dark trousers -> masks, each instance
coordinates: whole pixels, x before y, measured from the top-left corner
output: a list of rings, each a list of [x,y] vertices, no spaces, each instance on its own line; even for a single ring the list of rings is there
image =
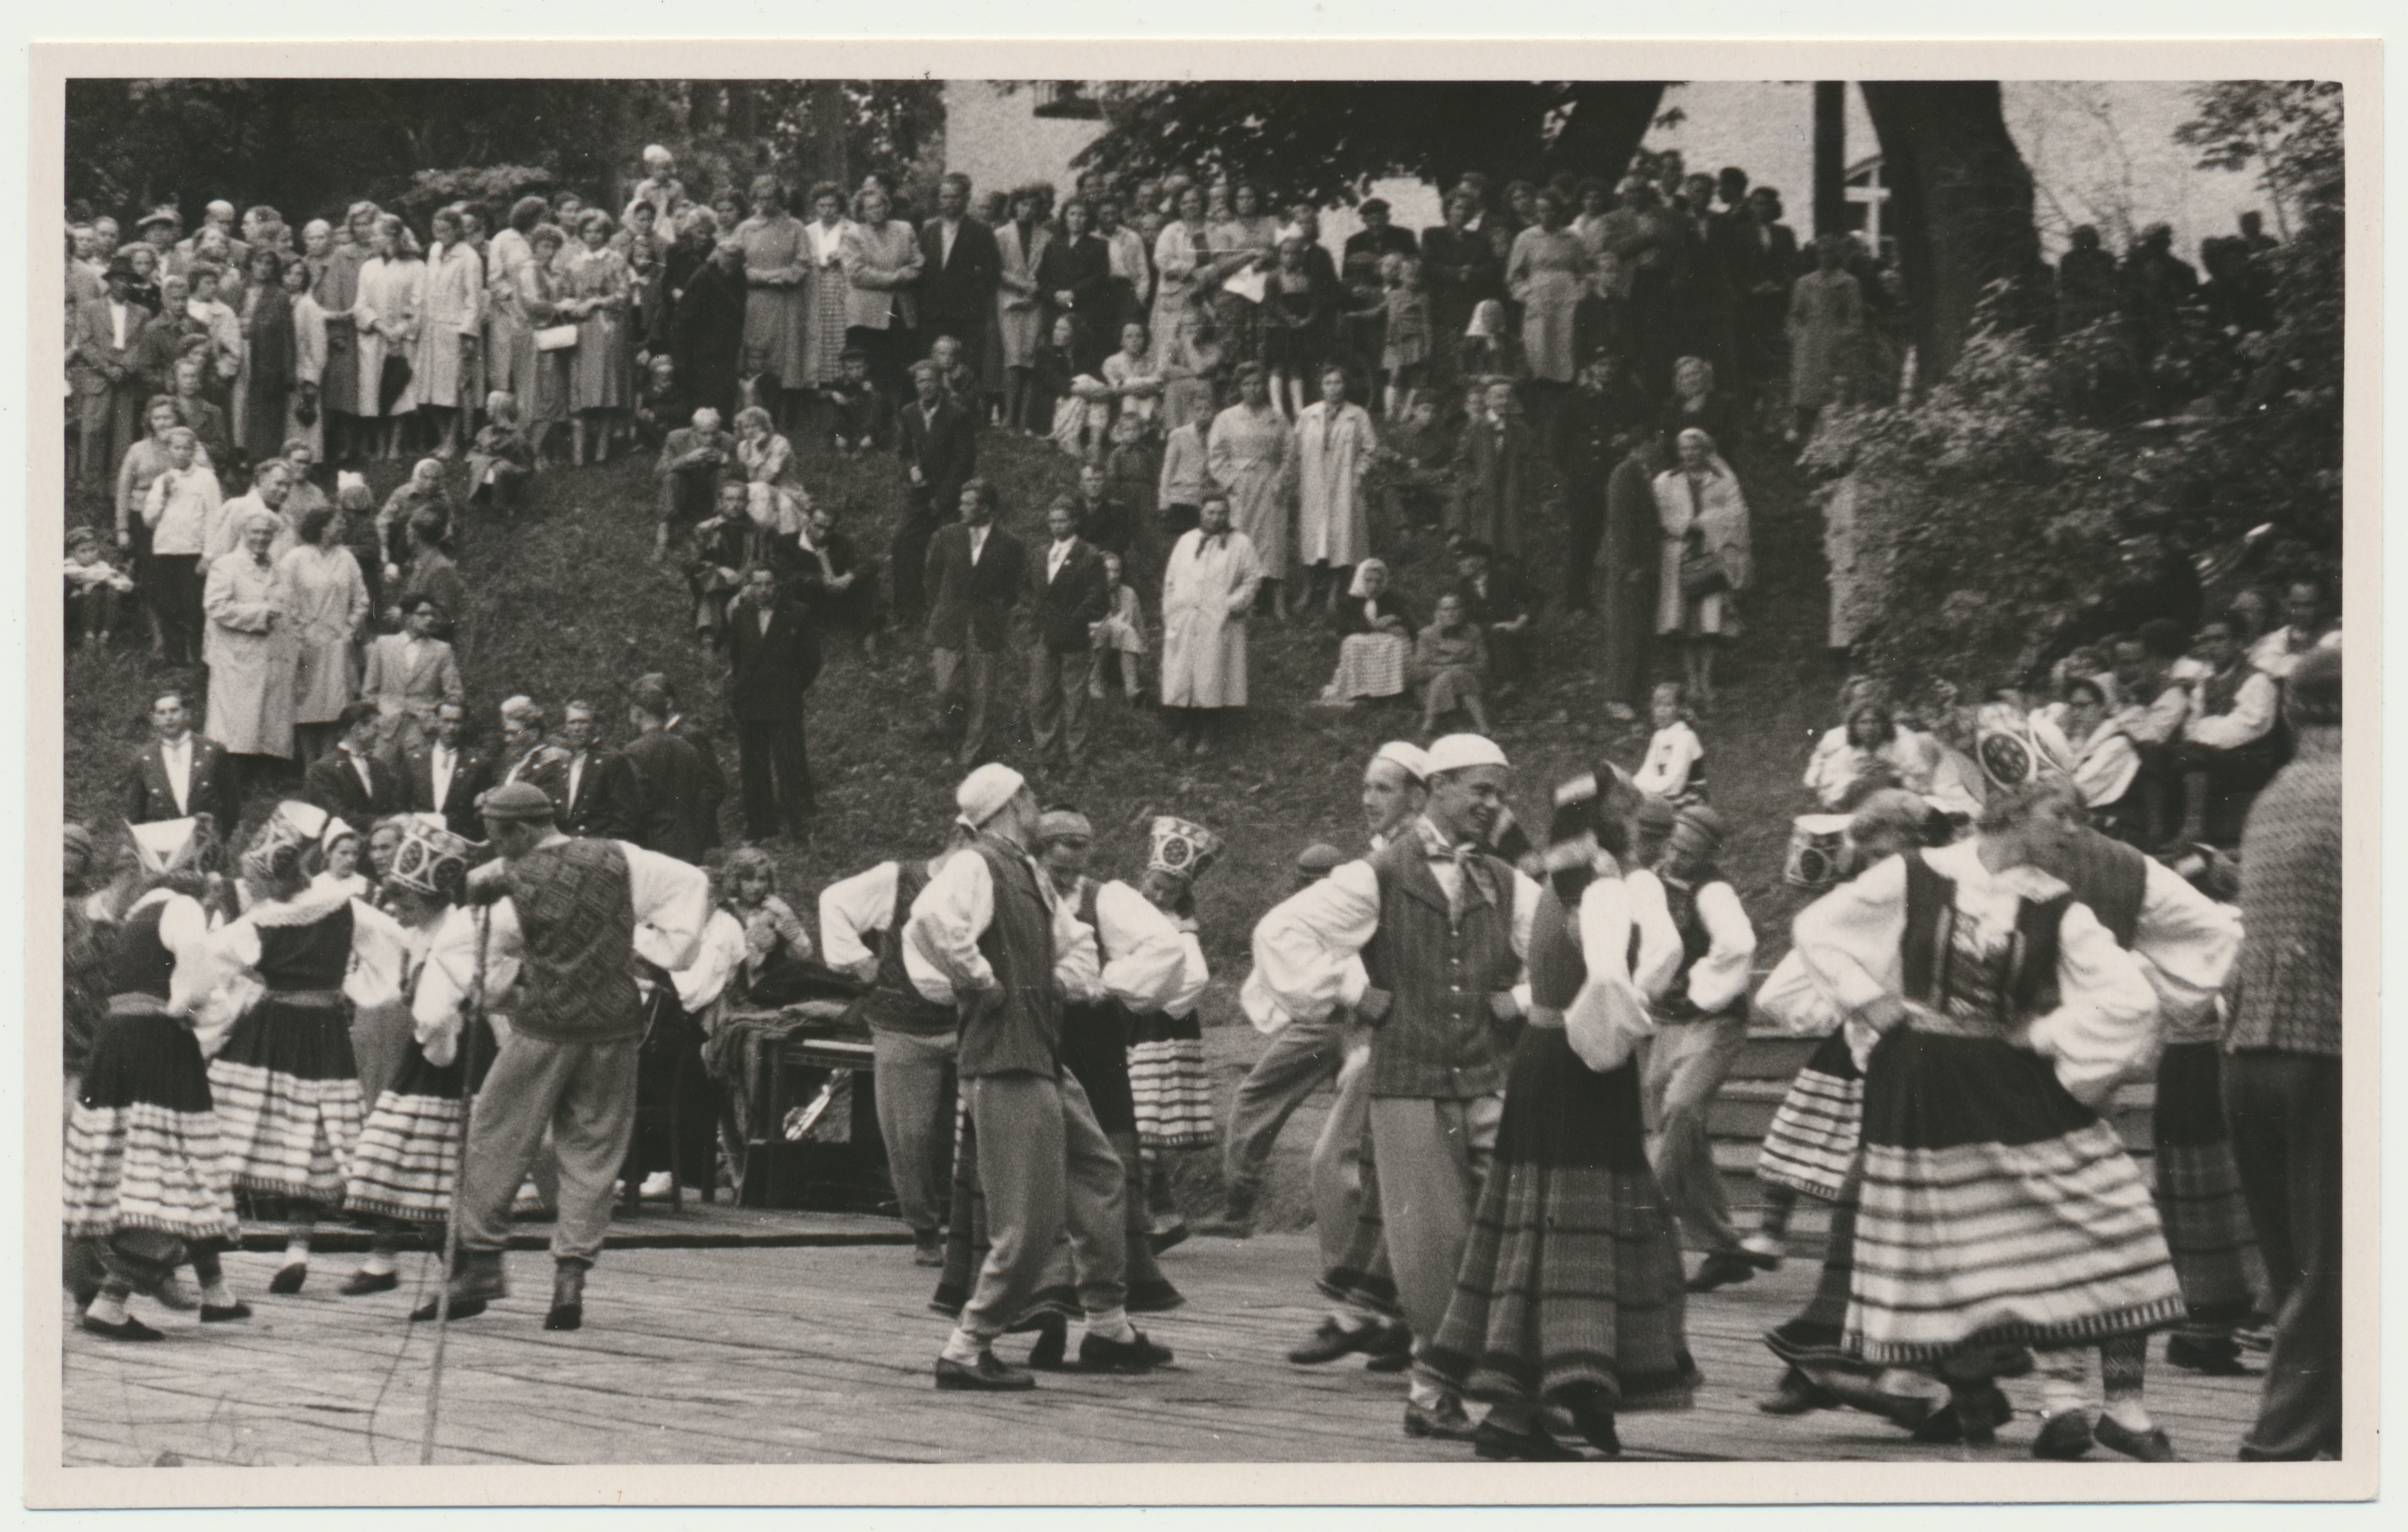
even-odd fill
[[[2243,1188],[2277,1302],[2275,1332],[2257,1422],[2243,1440],[2239,1455],[2249,1460],[2300,1460],[2342,1452],[2342,1078],[2340,1058],[2257,1051],[2229,1053],[2223,1059],[2223,1094]]]
[[[779,834],[782,828],[798,834],[806,831],[815,811],[813,786],[807,756],[804,720],[799,716],[787,720],[738,720],[741,792],[748,836],[756,840]]]
[[[165,658],[170,664],[193,664],[200,659],[200,642],[205,618],[203,604],[205,576],[200,554],[151,554],[146,594],[165,648]]]
[[[1565,503],[1567,521],[1565,599],[1568,611],[1585,611],[1590,609],[1592,578],[1603,532],[1605,507],[1603,480],[1589,481],[1569,473],[1565,477]]]

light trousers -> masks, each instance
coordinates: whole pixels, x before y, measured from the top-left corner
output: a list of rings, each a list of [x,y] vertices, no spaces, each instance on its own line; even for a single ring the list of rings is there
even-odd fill
[[[1362,1150],[1369,1114],[1369,1045],[1367,1040],[1348,1051],[1339,1070],[1337,1095],[1312,1149],[1310,1166],[1310,1186],[1324,1270],[1336,1267],[1344,1256],[1363,1209]]]
[[[993,722],[993,697],[1001,666],[1001,653],[974,648],[959,651],[935,647],[931,656],[941,726],[950,737],[958,731],[957,764],[967,767],[975,764],[991,744]]]
[[[1744,1044],[1748,1029],[1743,1012],[1667,1023],[1650,1039],[1641,1081],[1653,1126],[1648,1155],[1658,1181],[1691,1246],[1712,1254],[1738,1252],[1742,1239],[1733,1226],[1721,1174],[1713,1161],[1707,1117],[1713,1101]]]
[[[1426,1343],[1445,1317],[1483,1181],[1492,1157],[1502,1113],[1503,1096],[1499,1094],[1463,1099],[1373,1096],[1368,1107],[1385,1238],[1394,1272],[1399,1308],[1419,1346]]]
[[[1067,1231],[1082,1307],[1089,1316],[1121,1312],[1125,1301],[1126,1238],[1124,1168],[1074,1077],[1015,1073],[974,1077],[961,1082],[978,1145],[978,1172],[986,1208],[990,1250],[958,1323],[961,1331],[983,1344],[993,1340],[1025,1311]]]
[[[921,1035],[871,1026],[876,1108],[899,1216],[916,1234],[933,1233],[940,1226],[951,1204],[950,1177],[942,1167],[954,1126],[946,1084],[955,1058],[957,1033]]]
[[[1231,1197],[1250,1196],[1259,1191],[1279,1134],[1304,1100],[1338,1073],[1344,1059],[1348,1016],[1343,1010],[1336,1010],[1319,1022],[1293,1022],[1275,1034],[1237,1089],[1225,1147],[1225,1180]]]
[[[552,1252],[555,1258],[595,1261],[611,1220],[614,1183],[627,1153],[636,1118],[638,1037],[596,1043],[556,1042],[515,1031],[502,1046],[472,1108],[461,1199],[462,1246],[467,1251],[498,1253],[508,1246],[512,1204],[550,1130],[557,1153],[559,1186]]]

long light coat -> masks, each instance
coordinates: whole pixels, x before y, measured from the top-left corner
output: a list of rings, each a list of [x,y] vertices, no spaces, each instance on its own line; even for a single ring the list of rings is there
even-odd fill
[[[1247,705],[1247,618],[1262,577],[1254,546],[1245,534],[1231,529],[1209,545],[1198,528],[1182,535],[1167,562],[1163,593],[1164,648],[1160,699],[1166,708],[1234,708]]]
[[[1333,408],[1324,400],[1305,408],[1296,426],[1295,451],[1299,494],[1297,514],[1298,560],[1306,566],[1323,563],[1338,567],[1355,566],[1369,551],[1369,537],[1362,478],[1378,448],[1378,437],[1367,410],[1350,402]]]
[[[208,618],[203,658],[208,668],[208,735],[234,753],[291,758],[294,748],[294,663],[288,591],[278,566],[258,564],[248,551],[239,548],[211,563],[205,585],[204,609]]]

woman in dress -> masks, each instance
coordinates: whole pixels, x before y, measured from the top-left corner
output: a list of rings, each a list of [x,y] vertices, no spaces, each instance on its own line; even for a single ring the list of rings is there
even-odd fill
[[[573,463],[583,465],[590,438],[595,463],[608,462],[611,438],[633,399],[632,355],[626,320],[633,279],[623,255],[608,246],[612,227],[609,216],[598,208],[586,210],[579,220],[579,245],[567,252],[562,264],[562,315],[577,323],[579,340],[571,350],[570,400]]]
[[[271,552],[286,528],[280,514],[263,507],[251,511],[243,523],[240,547],[217,558],[208,568],[202,604],[207,622],[201,659],[208,669],[208,734],[235,756],[262,758],[239,763],[251,768],[291,760],[294,750],[294,666],[291,597]]]
[[[1850,242],[1845,235],[1829,234],[1815,240],[1815,269],[1798,279],[1792,287],[1786,326],[1791,351],[1791,400],[1795,413],[1788,438],[1796,442],[1811,432],[1818,413],[1861,375],[1865,316],[1863,294],[1856,279],[1845,269]]]
[[[1369,552],[1369,535],[1364,479],[1381,446],[1369,411],[1347,399],[1348,380],[1345,368],[1331,363],[1322,368],[1318,380],[1321,398],[1302,411],[1294,435],[1298,490],[1297,520],[1299,562],[1311,572],[1311,588],[1299,594],[1307,604],[1326,599],[1334,613],[1354,566]]]
[[[1716,442],[1739,443],[1743,418],[1742,406],[1729,392],[1719,388],[1713,364],[1698,356],[1683,356],[1674,363],[1672,370],[1672,397],[1666,403],[1659,425],[1664,437],[1676,440],[1684,430],[1701,430]]]
[[[1811,905],[1795,922],[1794,943],[1818,987],[1875,1040],[1864,1067],[1863,1186],[1842,1349],[1859,1363],[1935,1371],[1948,1385],[1956,1425],[1966,1442],[1985,1443],[2011,1412],[1994,1380],[2014,1351],[2100,1345],[2107,1398],[2096,1439],[2125,1454],[2159,1461],[2172,1454],[2139,1394],[2148,1333],[2181,1321],[2185,1306],[2148,1185],[2097,1108],[2152,1046],[2158,998],[2144,967],[2057,879],[2036,867],[2071,831],[2072,806],[2059,788],[2035,783],[1991,800],[1971,840],[1886,861]]]
[[[1583,1438],[1610,1458],[1620,1454],[1616,1416],[1636,1410],[1688,1409],[1700,1377],[1685,1344],[1684,1278],[1679,1234],[1648,1160],[1635,1046],[1655,1029],[1647,1001],[1669,987],[1684,952],[1658,890],[1651,898],[1625,873],[1638,794],[1610,766],[1560,790],[1543,887],[1529,938],[1530,1017],[1514,1050],[1492,1164],[1481,1192],[1446,1316],[1427,1343],[1426,1365],[1465,1396],[1492,1405],[1472,1441],[1482,1458],[1558,1462],[1582,1456],[1546,1429],[1541,1408],[1567,1410]]]
[[[1197,934],[1193,883],[1218,860],[1224,842],[1204,827],[1169,815],[1154,820],[1149,864],[1137,890],[1176,926],[1184,953],[1182,976],[1163,1004],[1135,1016],[1125,1054],[1140,1153],[1151,1163],[1146,1187],[1157,1251],[1183,1239],[1186,1231],[1170,1191],[1171,1154],[1213,1146],[1217,1131],[1211,1087],[1204,1058],[1201,1024],[1196,1004],[1210,978]]]
[[[1068,317],[1074,328],[1070,357],[1073,376],[1100,378],[1105,358],[1117,336],[1113,321],[1109,248],[1091,232],[1091,210],[1084,199],[1071,199],[1061,210],[1058,234],[1047,243],[1038,264],[1037,281],[1051,324]]]
[[[292,387],[288,395],[282,427],[284,451],[289,455],[294,443],[306,446],[313,462],[324,458],[324,408],[322,384],[329,360],[329,327],[327,315],[311,292],[311,274],[304,260],[294,259],[284,262],[279,281],[288,302],[293,340]]]
[[[1334,704],[1398,697],[1406,693],[1406,672],[1416,629],[1409,607],[1389,593],[1389,571],[1384,560],[1365,556],[1354,566],[1353,583],[1335,609],[1341,637],[1337,669],[1320,700]]]
[[[1036,187],[1023,186],[1010,198],[1010,219],[995,228],[1000,265],[996,301],[1005,374],[1005,427],[1039,436],[1051,430],[1052,418],[1033,401],[1037,352],[1045,342],[1051,327],[1039,273],[1053,234],[1038,216],[1043,198]]]
[[[1654,490],[1663,538],[1657,634],[1680,638],[1687,694],[1702,709],[1713,705],[1713,675],[1716,650],[1739,631],[1735,597],[1752,582],[1751,517],[1736,476],[1706,433],[1691,428],[1678,437],[1679,462],[1655,480]]]
[[[369,233],[369,257],[359,266],[351,321],[357,338],[356,401],[359,419],[384,422],[375,455],[390,460],[401,455],[403,422],[416,410],[420,392],[411,362],[422,321],[426,267],[419,256],[416,241],[398,216],[377,216]]]
[[[495,1041],[481,1014],[466,1038],[457,1011],[448,1007],[432,1023],[415,1022],[391,1084],[380,1089],[360,1130],[349,1161],[343,1194],[345,1211],[372,1222],[370,1254],[337,1291],[348,1296],[392,1291],[400,1284],[394,1257],[407,1240],[438,1241],[459,1175],[462,1111],[496,1054]],[[465,838],[415,816],[403,825],[400,842],[382,888],[402,939],[400,997],[412,998],[436,935],[447,920],[476,918],[456,907],[464,891],[470,847]],[[464,1093],[463,1069],[471,1070]]]
[[[380,1003],[398,993],[406,941],[398,923],[336,885],[312,886],[337,821],[311,804],[281,803],[241,859],[240,872],[251,899],[244,914],[217,934],[211,947],[219,962],[239,969],[246,986],[258,992],[209,1067],[209,1078],[237,1189],[285,1198],[294,1230],[270,1292],[289,1296],[303,1288],[317,1210],[338,1208],[361,1120],[360,1082],[350,1034],[350,1007]]]
[[[531,401],[534,392],[532,378],[538,360],[533,336],[537,325],[524,306],[534,288],[530,268],[536,260],[531,238],[550,209],[541,197],[523,196],[511,205],[506,224],[492,238],[485,253],[488,352],[485,368],[487,386]]]
[[[249,277],[239,318],[242,336],[241,365],[234,389],[236,438],[252,463],[264,463],[279,455],[284,443],[291,398],[296,380],[298,356],[293,298],[282,279],[283,261],[274,251],[254,250],[246,261]]]
[[[1435,347],[1432,370],[1432,385],[1442,392],[1454,387],[1463,372],[1459,356],[1461,342],[1480,304],[1504,296],[1503,262],[1485,234],[1469,227],[1480,208],[1478,196],[1460,187],[1442,203],[1444,224],[1425,230],[1422,245],[1424,277],[1429,294],[1430,329]]]
[[[1463,598],[1452,591],[1438,598],[1432,621],[1418,634],[1407,672],[1409,680],[1421,689],[1423,701],[1421,731],[1425,737],[1438,735],[1440,721],[1458,709],[1467,714],[1475,732],[1487,734],[1489,726],[1484,699],[1489,683],[1490,659],[1483,627],[1467,617]]]
[[[326,368],[322,382],[320,406],[329,418],[326,423],[330,455],[364,454],[374,448],[371,437],[354,423],[362,414],[374,414],[375,394],[372,387],[364,396],[361,386],[364,372],[360,355],[366,338],[355,314],[362,271],[373,255],[374,229],[382,213],[374,203],[361,201],[347,208],[343,231],[349,237],[337,244],[330,234],[323,260],[313,259],[312,294],[325,313],[328,324]]]
[[[1177,338],[1195,326],[1200,288],[1199,274],[1213,265],[1211,239],[1205,219],[1206,198],[1202,188],[1190,182],[1176,193],[1176,217],[1165,224],[1154,244],[1154,265],[1158,277],[1151,312],[1154,353],[1168,357]]]
[[[423,308],[413,362],[421,408],[432,411],[440,427],[437,454],[450,460],[459,452],[463,422],[476,405],[482,370],[480,352],[486,301],[483,258],[466,240],[459,208],[447,207],[434,213],[427,258]]]
[[[530,259],[523,268],[520,306],[530,326],[531,397],[524,401],[529,437],[536,452],[538,470],[554,465],[551,445],[558,427],[570,418],[572,349],[538,350],[533,334],[566,322],[561,308],[563,294],[555,265],[568,238],[558,225],[539,224],[529,236]]]
[[[853,227],[841,191],[831,182],[813,186],[810,200],[810,220],[804,229],[800,260],[808,278],[803,369],[797,388],[824,388],[841,379],[853,286],[843,271],[843,248]]]
[[[372,610],[367,587],[351,551],[333,536],[337,513],[329,506],[307,511],[298,525],[298,542],[281,555],[277,567],[289,605],[294,657],[294,716],[299,762],[305,768],[335,745],[340,713],[357,695],[359,674],[358,646],[363,640]]]
[[[774,176],[760,176],[751,185],[752,215],[735,229],[733,238],[744,249],[746,306],[740,354],[757,354],[781,391],[778,402],[781,411],[797,408],[800,400],[790,398],[811,385],[813,287],[841,278],[830,264],[813,260],[803,222],[787,212],[784,189]],[[818,188],[813,202],[819,205],[834,189]]]
[[[1208,469],[1212,481],[1227,488],[1233,523],[1252,542],[1266,589],[1259,597],[1283,617],[1290,608],[1286,580],[1292,542],[1289,508],[1290,465],[1295,453],[1295,434],[1271,400],[1266,370],[1257,363],[1241,363],[1235,371],[1240,399],[1214,418],[1207,437]]]
[[[855,199],[855,221],[840,240],[840,270],[848,286],[845,343],[866,352],[870,379],[892,397],[901,398],[909,390],[908,367],[913,360],[917,325],[916,288],[924,265],[917,233],[910,222],[891,216],[892,202],[888,193],[874,185],[865,187]]]
[[[748,407],[736,416],[737,455],[747,483],[748,511],[754,524],[771,538],[794,539],[803,531],[810,503],[790,439],[775,432],[768,412],[757,407]]]
[[[1826,733],[1812,756],[1803,782],[1827,813],[1855,807],[1882,787],[1899,787],[1921,798],[1933,791],[1937,762],[1928,737],[1899,726],[1888,703],[1876,696],[1866,696],[1850,705],[1841,727]]]
[[[1588,292],[1595,266],[1587,247],[1566,224],[1569,210],[1561,194],[1550,188],[1536,191],[1534,204],[1537,222],[1515,235],[1506,266],[1508,292],[1521,309],[1521,336],[1534,413],[1538,414],[1542,442],[1552,449],[1562,398],[1575,379],[1580,358],[1576,339],[1576,318],[1581,298]]]
[[[203,1285],[197,1303],[204,1323],[241,1320],[251,1312],[225,1285],[219,1252],[240,1235],[233,1184],[196,1025],[203,1024],[221,969],[213,952],[201,869],[203,842],[189,819],[145,831],[178,828],[177,846],[144,847],[146,877],[120,925],[108,977],[108,996],[68,1119],[64,1160],[63,1234],[72,1249],[82,1246],[81,1269],[99,1268],[77,1291],[83,1330],[117,1340],[156,1341],[162,1333],[126,1313],[127,1298],[137,1291],[177,1310],[192,1310],[196,1300],[174,1274],[189,1259]]]
[[[1199,276],[1199,284],[1210,296],[1218,328],[1233,360],[1240,363],[1261,360],[1258,300],[1227,288],[1229,279],[1253,272],[1266,276],[1277,261],[1278,220],[1263,209],[1258,187],[1242,180],[1228,187],[1228,216],[1213,222],[1207,231],[1215,258],[1213,265]]]

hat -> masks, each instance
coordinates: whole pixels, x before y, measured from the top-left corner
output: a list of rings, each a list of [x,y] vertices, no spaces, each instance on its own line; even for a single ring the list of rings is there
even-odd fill
[[[141,279],[128,253],[121,251],[112,255],[103,274],[105,279],[122,278],[129,281],[137,281]]]
[[[449,830],[439,815],[412,814],[403,823],[403,839],[394,853],[387,883],[429,897],[457,898],[464,886],[472,845],[466,838]]]
[[[1383,745],[1371,759],[1375,762],[1387,761],[1399,766],[1417,782],[1426,782],[1431,769],[1428,755],[1418,747],[1407,741],[1391,741]]]
[[[1708,851],[1719,849],[1727,832],[1722,816],[1713,809],[1703,806],[1692,806],[1679,809],[1673,828],[1676,834],[1684,829],[1692,836],[1703,840]]]
[[[1224,848],[1221,838],[1204,827],[1173,816],[1159,816],[1151,824],[1152,847],[1147,870],[1170,874],[1192,881],[1216,860]]]
[[[1001,763],[990,763],[977,768],[965,779],[956,792],[957,823],[975,833],[1016,799],[1027,788],[1024,775]]]
[[[144,873],[154,877],[170,872],[192,859],[198,847],[196,818],[185,818],[130,825],[139,864]]]
[[[1093,841],[1093,827],[1086,816],[1074,809],[1057,809],[1043,812],[1038,821],[1036,838],[1043,845],[1066,838]]]
[[[306,801],[289,799],[280,803],[256,834],[243,860],[246,870],[259,877],[271,874],[276,859],[287,847],[305,852],[322,851],[330,842],[329,830],[333,817],[325,809]]]
[[[486,793],[479,802],[479,812],[484,820],[509,823],[537,823],[550,821],[556,817],[552,799],[539,788],[526,781],[507,782]]]
[[[165,223],[172,227],[181,228],[180,213],[172,206],[163,206],[155,208],[136,222],[135,227],[138,230],[159,223]]]
[[[1296,867],[1299,873],[1313,877],[1325,876],[1346,860],[1344,853],[1339,849],[1326,842],[1316,842],[1306,849],[1297,859]]]
[[[1485,737],[1473,734],[1456,734],[1440,737],[1429,747],[1426,757],[1426,770],[1433,777],[1453,771],[1481,766],[1507,767],[1509,762],[1500,748]]]
[[[1642,832],[1660,837],[1669,834],[1678,821],[1679,811],[1669,800],[1652,794],[1643,794],[1634,817],[1638,826]]]

